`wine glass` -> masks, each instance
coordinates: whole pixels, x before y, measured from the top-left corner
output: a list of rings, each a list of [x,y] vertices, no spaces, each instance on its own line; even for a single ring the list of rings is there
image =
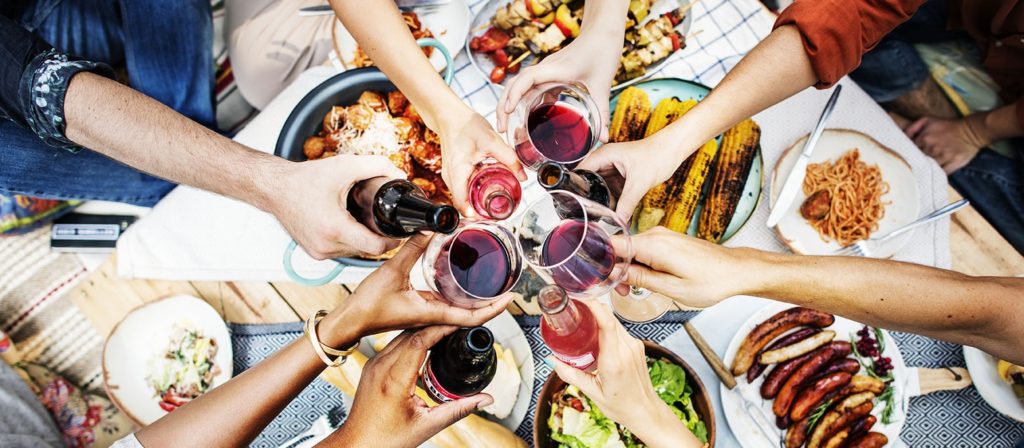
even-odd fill
[[[477,308],[511,290],[518,281],[523,269],[523,258],[512,232],[506,228],[493,222],[463,220],[459,228],[452,234],[435,234],[424,253],[422,263],[424,276],[431,291],[455,305],[464,308]]]
[[[525,167],[534,170],[542,163],[547,161],[573,166],[585,157],[597,144],[602,124],[599,110],[596,103],[581,83],[541,83],[525,94],[514,112],[510,115],[507,133],[518,157]]]
[[[527,264],[544,279],[561,287],[571,296],[579,298],[590,298],[602,295],[625,279],[632,254],[630,239],[626,226],[613,211],[601,205],[565,191],[552,191],[526,208],[520,225],[517,230],[517,238]],[[617,239],[618,251],[613,244],[613,238]]]

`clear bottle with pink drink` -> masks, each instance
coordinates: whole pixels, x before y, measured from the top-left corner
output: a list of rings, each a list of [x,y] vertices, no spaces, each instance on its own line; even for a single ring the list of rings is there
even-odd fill
[[[476,212],[486,219],[503,220],[511,216],[519,204],[522,194],[521,186],[514,173],[502,164],[493,161],[478,164],[470,179],[469,188],[470,201]]]
[[[599,338],[597,322],[591,310],[587,305],[569,297],[562,288],[556,285],[548,285],[541,289],[537,297],[543,315],[541,325],[541,336],[556,358],[565,363],[576,368],[589,371],[595,369],[599,348]]]

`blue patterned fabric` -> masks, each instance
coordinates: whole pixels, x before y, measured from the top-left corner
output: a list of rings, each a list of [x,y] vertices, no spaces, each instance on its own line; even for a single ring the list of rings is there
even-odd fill
[[[342,393],[322,379],[318,378],[304,390],[267,426],[251,446],[257,448],[270,448],[275,447],[307,430],[316,419],[327,414],[329,410],[342,404]],[[230,324],[234,354],[234,375],[238,375],[257,364],[286,345],[302,335],[302,322],[295,323],[260,325]]]

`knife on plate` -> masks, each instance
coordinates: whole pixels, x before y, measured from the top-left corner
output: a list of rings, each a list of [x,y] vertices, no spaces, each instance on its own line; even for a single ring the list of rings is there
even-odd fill
[[[403,10],[408,10],[419,7],[435,6],[439,6],[447,4],[452,0],[395,0],[396,5]],[[302,8],[298,11],[300,16],[316,16],[333,14],[333,10],[329,4],[326,4]]]
[[[773,426],[770,419],[756,403],[757,395],[748,384],[739,384],[721,359],[692,324],[688,321],[683,324],[684,328],[704,358],[712,368],[715,373],[727,388],[738,395],[745,412],[757,426],[764,437],[774,446],[782,446],[783,439],[780,431]]]
[[[826,105],[814,129],[807,140],[800,155],[786,179],[767,220],[768,228],[774,227],[788,210],[800,189],[806,174],[806,168],[816,144],[824,130],[825,126],[833,111],[842,88],[841,84],[836,86]]]

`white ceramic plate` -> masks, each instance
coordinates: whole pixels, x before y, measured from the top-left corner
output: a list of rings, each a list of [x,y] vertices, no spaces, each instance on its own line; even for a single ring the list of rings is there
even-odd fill
[[[999,376],[996,369],[997,359],[989,354],[972,347],[964,346],[965,363],[974,384],[982,398],[991,406],[1000,413],[1018,421],[1024,422],[1024,405],[1015,396],[1010,385],[1003,381]]]
[[[473,19],[466,40],[466,51],[472,64],[482,77],[490,82],[490,74],[495,66],[488,55],[470,50],[467,43],[474,37],[484,34],[490,27],[491,21],[498,9],[512,2],[512,0],[491,0],[480,9]],[[675,53],[647,67],[643,75],[612,86],[612,91],[617,91],[651,76],[663,68]],[[652,6],[649,15],[656,17],[689,3],[685,0],[656,0]],[[692,9],[686,13],[683,20],[677,27],[683,36],[688,36],[692,23]],[[536,57],[530,56],[523,61],[524,68],[535,63]],[[513,78],[515,74],[509,74],[503,82],[498,84],[490,83],[501,89],[509,79]]]
[[[878,402],[871,413],[879,418],[872,431],[884,433],[888,438],[891,447],[896,440],[905,422],[909,396],[904,392],[908,379],[908,370],[895,342],[889,333],[883,330],[885,337],[885,349],[882,354],[891,358],[897,400],[892,424],[882,425],[880,418],[882,407]],[[752,419],[747,415],[737,392],[730,390],[720,383],[723,412],[733,434],[744,448],[778,448],[769,443]],[[792,307],[792,305],[776,302],[766,306],[750,317],[737,331],[730,343],[723,359],[727,366],[731,364],[743,340],[754,327],[779,312]],[[841,317],[836,316],[834,324],[827,328],[837,332],[836,340],[849,340],[864,325]],[[774,416],[772,412],[772,400],[763,400],[759,403],[766,416]],[[763,373],[752,385],[754,390],[759,390],[765,376]],[[746,377],[737,377],[737,383],[746,384]]]
[[[445,46],[454,58],[464,45],[469,32],[470,14],[467,4],[465,0],[451,0],[450,2],[439,6],[412,9],[417,14],[423,26],[432,32],[435,38]],[[334,34],[336,40],[335,45],[345,66],[352,69],[351,62],[354,58],[358,44],[348,31],[343,26],[340,21],[336,19]],[[446,67],[445,60],[439,52],[435,51],[430,58],[432,65],[439,71]]]
[[[878,229],[873,235],[883,235],[916,219],[919,214],[919,195],[915,178],[908,163],[894,151],[882,145],[869,136],[856,131],[839,129],[826,129],[820,138],[811,156],[810,163],[819,163],[838,160],[848,150],[858,147],[861,160],[870,165],[879,165],[884,181],[890,185],[890,191],[880,199],[888,203]],[[774,230],[781,241],[795,253],[811,255],[830,255],[842,247],[835,241],[825,242],[814,228],[800,216],[799,209],[806,197],[801,189],[785,214]],[[775,203],[783,182],[787,179],[802,149],[807,136],[798,140],[783,153],[773,170],[770,191],[771,204]],[[873,256],[877,258],[889,258],[909,241],[912,233],[906,233],[887,242],[879,248]]]
[[[233,371],[233,355],[232,342],[226,325],[221,317],[207,302],[189,295],[176,295],[142,305],[129,313],[113,329],[104,346],[103,356],[104,386],[111,399],[123,412],[140,425],[149,425],[168,413],[159,407],[159,399],[147,380],[151,360],[163,356],[176,326],[195,329],[216,341],[218,348],[213,364],[220,370],[213,379],[212,387],[217,387],[230,379]]]

